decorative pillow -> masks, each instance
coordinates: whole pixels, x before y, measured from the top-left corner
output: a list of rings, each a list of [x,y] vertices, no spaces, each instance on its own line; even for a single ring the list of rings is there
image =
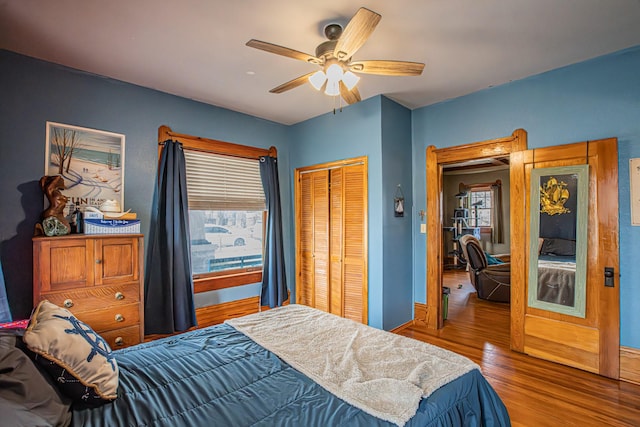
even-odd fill
[[[53,378],[62,392],[73,399],[88,404],[99,404],[115,399],[117,395],[119,369],[107,342],[83,322],[74,317],[69,311],[44,300],[34,309],[23,339],[29,349],[35,353],[35,358]]]

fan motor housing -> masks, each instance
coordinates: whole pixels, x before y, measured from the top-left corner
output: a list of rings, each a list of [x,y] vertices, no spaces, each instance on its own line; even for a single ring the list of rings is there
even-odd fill
[[[321,58],[329,56],[333,56],[334,51],[337,43],[337,40],[330,40],[320,44],[316,49],[316,57]]]

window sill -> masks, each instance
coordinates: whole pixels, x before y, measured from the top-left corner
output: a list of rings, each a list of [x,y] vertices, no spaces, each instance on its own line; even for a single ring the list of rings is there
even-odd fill
[[[199,293],[251,284],[262,282],[262,271],[253,271],[245,272],[230,273],[223,275],[202,277],[194,278],[194,293]]]

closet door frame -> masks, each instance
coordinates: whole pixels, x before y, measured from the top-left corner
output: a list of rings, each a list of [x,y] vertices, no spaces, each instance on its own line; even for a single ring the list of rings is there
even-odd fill
[[[296,303],[301,303],[301,297],[303,293],[303,274],[301,238],[302,222],[301,189],[301,178],[303,174],[311,173],[325,170],[329,171],[345,167],[363,165],[364,170],[363,183],[364,190],[363,199],[363,231],[362,240],[363,260],[362,295],[362,316],[359,320],[363,323],[368,323],[368,173],[367,156],[359,157],[296,168],[294,178],[295,221],[296,265],[296,293],[295,297]],[[344,275],[342,270],[339,274],[343,277],[342,288],[339,292],[333,292],[334,295],[344,295]],[[344,316],[344,302],[341,300],[342,308],[338,314]],[[331,284],[332,271],[327,271],[328,279]],[[330,268],[335,268],[335,260],[330,260]],[[329,301],[329,307],[336,306]],[[306,290],[313,294],[315,290]],[[329,249],[333,242],[329,241]],[[344,237],[344,224],[342,233]],[[344,249],[341,256],[344,257]],[[315,222],[312,217],[311,223]],[[331,230],[328,235],[331,237]],[[335,257],[335,248],[333,254]],[[332,294],[331,290],[328,295]],[[344,207],[344,199],[342,202]],[[343,261],[341,258],[341,266]]]

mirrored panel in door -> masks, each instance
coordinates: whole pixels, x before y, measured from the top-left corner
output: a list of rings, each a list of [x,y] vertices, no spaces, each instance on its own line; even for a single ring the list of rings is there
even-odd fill
[[[528,304],[531,307],[584,318],[586,303],[586,266],[589,166],[585,165],[544,168],[534,168],[531,173],[531,202],[530,223],[531,239],[530,244]]]

